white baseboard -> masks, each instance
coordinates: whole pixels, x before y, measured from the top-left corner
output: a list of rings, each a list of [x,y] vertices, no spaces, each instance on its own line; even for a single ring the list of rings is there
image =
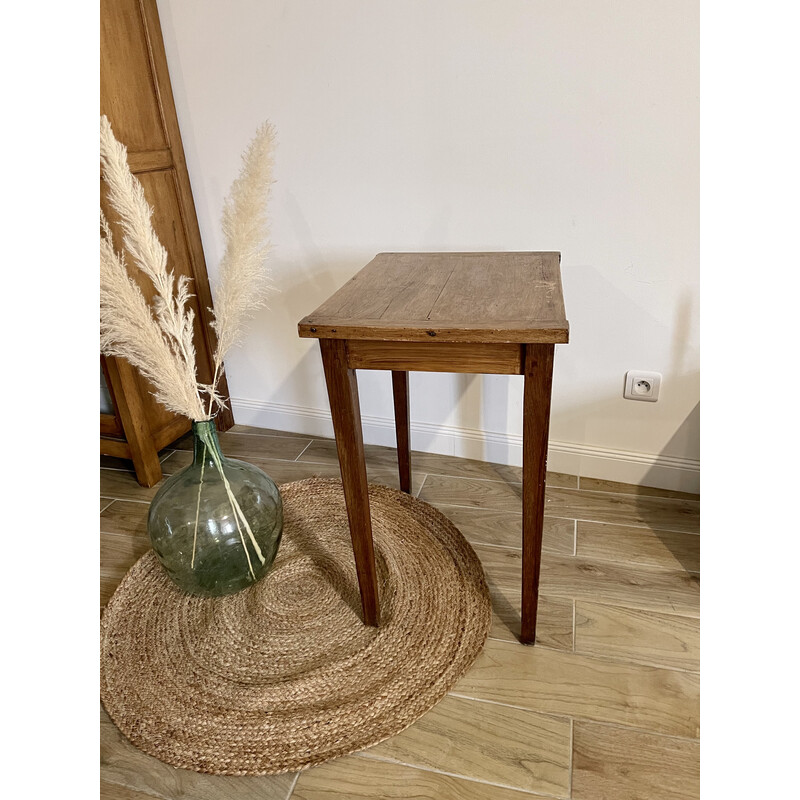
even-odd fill
[[[589,445],[550,440],[548,447],[548,470],[569,474],[680,491],[700,493],[700,467],[699,460],[597,447]],[[415,450],[520,466],[522,458],[522,437],[518,435],[485,431],[453,426],[411,421],[411,446]],[[333,430],[329,411],[240,398],[230,398],[236,423],[323,437],[333,437]],[[362,427],[365,443],[389,446],[395,446],[394,420],[390,418],[362,415]]]

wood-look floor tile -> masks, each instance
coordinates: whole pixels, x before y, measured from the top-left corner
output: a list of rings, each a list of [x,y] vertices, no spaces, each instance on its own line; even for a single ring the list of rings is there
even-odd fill
[[[125,471],[134,471],[132,460],[104,455],[100,455],[100,468],[107,469],[115,469]]]
[[[699,529],[699,501],[584,491],[548,487],[546,494],[545,514],[593,521],[644,526],[661,529],[697,533]]]
[[[234,424],[226,433],[240,433],[261,435],[283,437],[303,439],[307,441],[313,438],[307,434],[285,431],[280,431],[275,429],[261,428],[246,425]]]
[[[467,507],[516,512],[521,514],[521,501],[522,485],[493,481],[437,475],[429,475],[421,493],[420,498],[434,505],[459,505]],[[562,513],[561,517],[569,517]]]
[[[508,788],[499,787],[425,770],[370,758],[350,756],[336,760],[302,772],[291,796],[291,800],[407,800],[411,797],[415,800],[531,800],[531,794]]]
[[[632,608],[697,617],[700,603],[699,575],[682,570],[656,569],[607,561],[599,561],[544,552],[542,558],[540,581],[540,591],[547,596],[595,601]],[[481,561],[489,584],[513,589],[519,584],[521,572],[521,551],[504,548],[473,544],[473,548]]]
[[[521,513],[436,504],[437,508],[449,518],[470,542],[509,547],[521,549],[522,543],[522,517]],[[575,527],[574,520],[549,517],[544,519],[543,550],[569,555],[574,553]]]
[[[699,675],[636,664],[630,664],[574,653],[567,653],[539,646],[525,647],[514,643],[490,639],[469,672],[453,687],[452,694],[498,702],[547,713],[623,725],[654,732],[696,738],[699,728]]]
[[[582,601],[575,601],[575,650],[579,652],[689,670],[699,670],[700,656],[699,619],[604,605]]]
[[[278,485],[312,477],[340,479],[340,469],[338,463],[321,463],[249,457],[232,456],[257,466],[269,475]],[[399,489],[399,473],[397,469],[388,470],[368,466],[367,471],[368,481],[385,485]],[[162,465],[166,476],[180,471],[192,462],[192,454],[186,451],[177,451]],[[412,474],[412,491],[416,494],[425,479],[425,474],[417,472]],[[223,446],[223,452],[228,455]]]
[[[106,606],[122,580],[124,573],[120,574],[103,574],[101,571],[100,578],[100,606],[101,612]]]
[[[105,606],[119,583],[128,571],[144,553],[150,549],[150,542],[147,536],[138,535],[107,533],[100,533],[100,599],[101,607]]]
[[[105,498],[101,496],[100,499],[100,513],[101,513],[112,504],[115,502],[114,500],[109,498]]]
[[[559,488],[548,486],[546,491],[545,515],[549,516],[633,525],[688,532],[697,532],[699,528],[699,502],[666,498],[645,497]],[[421,498],[433,504],[459,505],[517,512],[521,511],[522,485],[434,475],[430,475],[422,491]]]
[[[121,534],[147,538],[147,521],[149,504],[120,500],[114,501],[112,505],[102,511],[100,517],[100,530],[104,533]]]
[[[111,573],[126,572],[150,547],[150,542],[148,536],[133,536],[122,534],[100,533],[100,566],[101,572]]]
[[[133,472],[100,469],[100,496],[118,499],[135,500],[149,502],[160,488],[160,483],[148,488],[139,485]]]
[[[245,460],[252,458],[267,458],[295,460],[311,442],[311,438],[301,438],[282,436],[273,436],[227,432],[219,433],[219,440],[222,452],[228,456]],[[172,449],[193,451],[193,439],[190,435],[179,440],[172,445]]]
[[[563,797],[568,796],[571,741],[571,728],[569,719],[553,717],[519,709],[448,696],[405,731],[366,751],[364,755],[436,770],[482,781]]]
[[[581,490],[585,490],[639,495],[699,501],[699,494],[692,493],[618,482],[595,478],[581,477],[579,485]]]
[[[700,538],[698,534],[582,521],[577,521],[576,555],[588,558],[640,564],[653,567],[682,568],[691,572],[700,572]]]
[[[127,741],[101,708],[101,779],[111,783],[121,784],[135,791],[155,795],[166,800],[188,799],[201,800],[285,800],[294,780],[294,774],[254,777],[242,777],[201,774],[190,770],[173,768],[146,754]]]
[[[522,469],[518,467],[439,454],[416,451],[411,451],[412,474],[415,469],[428,474],[437,474],[506,482],[519,483],[522,479]],[[327,439],[314,440],[299,460],[322,462],[338,462],[335,440]],[[373,445],[365,445],[365,458],[368,464],[378,468],[397,469],[397,456],[395,448]],[[547,472],[547,482],[551,485],[577,489],[578,477],[561,473]]]
[[[156,795],[136,791],[121,785],[108,782],[109,781],[101,780],[100,785],[100,800],[153,800]]]
[[[573,651],[573,634],[574,620],[573,601],[562,598],[555,598],[540,594],[538,604],[536,636],[536,643],[547,647],[569,651]],[[512,587],[493,584],[491,578],[487,578],[492,602],[492,623],[489,634],[491,638],[514,642],[518,642],[521,630],[521,588],[519,584]]]
[[[574,725],[573,770],[572,797],[576,800],[693,800],[700,796],[699,776],[700,764],[699,742],[671,738],[608,726],[576,721]]]

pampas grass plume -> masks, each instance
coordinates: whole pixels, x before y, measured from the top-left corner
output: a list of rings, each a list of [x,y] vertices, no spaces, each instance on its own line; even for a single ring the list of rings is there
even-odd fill
[[[269,249],[267,207],[273,166],[274,128],[267,122],[261,126],[243,156],[242,168],[223,207],[222,228],[227,245],[220,266],[213,325],[218,337],[214,357],[214,377],[210,385],[197,382],[196,355],[193,342],[194,312],[189,306],[189,278],[181,275],[178,280],[168,266],[168,256],[152,226],[152,211],[145,198],[143,188],[128,168],[126,147],[115,139],[108,119],[102,115],[100,130],[100,157],[102,173],[108,188],[108,200],[119,217],[124,246],[137,269],[149,279],[155,290],[152,306],[146,301],[138,285],[129,272],[124,256],[115,250],[111,229],[101,211],[100,261],[101,305],[101,352],[127,359],[153,384],[155,397],[168,409],[195,420],[210,419],[215,408],[225,407],[217,388],[226,354],[243,338],[246,322],[265,304],[271,287],[265,263]],[[205,409],[202,394],[208,398]]]

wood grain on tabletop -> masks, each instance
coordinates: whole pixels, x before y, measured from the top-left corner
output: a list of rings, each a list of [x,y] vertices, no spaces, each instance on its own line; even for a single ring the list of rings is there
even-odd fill
[[[567,342],[569,326],[565,315],[560,270],[560,254],[535,252],[497,252],[493,253],[380,253],[317,309],[300,322],[298,328],[301,337],[393,340],[406,341],[499,342]]]

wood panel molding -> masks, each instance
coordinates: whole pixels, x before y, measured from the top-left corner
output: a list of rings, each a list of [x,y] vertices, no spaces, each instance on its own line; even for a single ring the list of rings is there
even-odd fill
[[[217,344],[210,309],[213,303],[167,65],[156,0],[101,0],[101,112],[107,116],[118,139],[127,147],[129,167],[141,182],[148,201],[153,208],[153,226],[169,255],[170,267],[179,275],[190,277],[193,296],[190,304],[195,313],[195,340],[198,380],[209,383],[213,374],[212,356]],[[166,410],[153,398],[152,387],[138,372],[119,359],[102,360],[114,410],[113,420],[101,418],[101,436],[122,436],[127,441],[140,482],[149,486],[162,478],[156,451],[189,430],[191,421]],[[222,432],[234,425],[230,404],[217,415],[217,426]],[[219,384],[220,395],[228,399],[227,381],[224,374]],[[142,285],[146,297],[152,296],[152,287]],[[107,210],[109,220],[114,226],[115,215]]]

